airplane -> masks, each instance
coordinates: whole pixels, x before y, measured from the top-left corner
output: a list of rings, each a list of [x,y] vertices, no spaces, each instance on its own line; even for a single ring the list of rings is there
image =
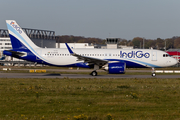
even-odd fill
[[[97,71],[98,69],[102,69],[108,71],[109,74],[121,74],[125,73],[126,68],[146,68],[148,67],[153,69],[152,74],[152,76],[156,76],[155,71],[154,73],[154,68],[159,68],[172,66],[176,64],[177,64],[177,60],[169,56],[166,52],[158,50],[150,49],[76,49],[70,48],[68,44],[66,43],[65,43],[67,48],[61,49],[63,48],[41,48],[34,44],[31,40],[25,33],[15,20],[6,20],[7,28],[8,28],[9,36],[11,40],[12,48],[11,50],[4,50],[2,54],[29,61],[47,65],[63,67],[76,67],[89,68],[93,68],[93,71],[91,73],[92,76],[97,76]]]

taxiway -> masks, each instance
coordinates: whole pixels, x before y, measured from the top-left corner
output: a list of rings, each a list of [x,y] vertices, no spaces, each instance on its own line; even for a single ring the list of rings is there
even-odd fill
[[[66,77],[71,78],[180,78],[180,77],[179,73],[178,75],[158,75],[155,77],[150,76],[152,75],[127,75],[123,74],[117,75],[110,74],[106,75],[101,75],[95,76],[80,74],[57,74],[41,73],[0,73],[0,78],[68,78]]]

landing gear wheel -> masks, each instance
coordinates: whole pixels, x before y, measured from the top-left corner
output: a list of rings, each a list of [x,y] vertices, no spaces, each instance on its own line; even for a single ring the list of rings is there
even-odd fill
[[[92,71],[91,74],[93,76],[97,76],[97,72],[96,71]]]
[[[154,73],[152,73],[152,76],[155,77],[157,75]]]

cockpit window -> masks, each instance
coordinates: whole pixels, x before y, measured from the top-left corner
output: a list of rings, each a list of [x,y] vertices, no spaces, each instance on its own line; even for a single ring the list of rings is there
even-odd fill
[[[163,57],[170,57],[170,55],[168,54],[163,54]]]

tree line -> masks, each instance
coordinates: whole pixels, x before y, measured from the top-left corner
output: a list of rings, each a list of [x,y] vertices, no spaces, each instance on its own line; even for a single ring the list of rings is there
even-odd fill
[[[56,42],[59,43],[86,43],[99,44],[103,44],[101,45],[107,44],[105,42],[106,40],[98,38],[86,38],[82,36],[75,36],[69,35],[71,36],[67,35],[62,35],[64,36],[56,36]]]
[[[180,37],[176,36],[173,36],[175,37],[164,39],[159,38],[155,39],[147,39],[140,37],[136,37],[131,40],[121,39],[120,37],[120,40],[118,44],[121,45],[133,46],[135,48],[143,48],[144,45],[144,48],[149,49],[149,48],[165,50],[166,48],[166,50],[171,49],[176,49],[180,48]],[[106,44],[106,40],[105,39],[95,38],[86,38],[82,36],[62,35],[64,36],[56,36],[56,42],[61,43],[91,43],[95,45],[96,44],[101,45],[99,44],[104,45]]]

